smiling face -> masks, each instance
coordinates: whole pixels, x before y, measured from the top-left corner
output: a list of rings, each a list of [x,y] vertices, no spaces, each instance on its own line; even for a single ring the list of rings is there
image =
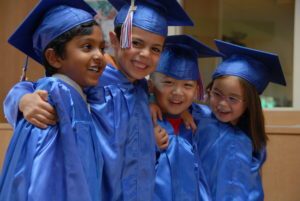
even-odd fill
[[[65,54],[64,58],[57,58],[57,62],[55,64],[51,64],[58,69],[57,72],[66,75],[82,87],[85,87],[97,85],[98,80],[104,69],[105,65],[103,54],[104,49],[105,45],[102,32],[99,26],[94,25],[92,29],[92,33],[88,35],[84,35],[76,36],[69,41],[66,45],[65,50]]]
[[[193,80],[178,80],[160,73],[155,72],[154,75],[151,76],[153,88],[153,92],[155,95],[157,103],[163,112],[168,114],[175,115],[179,115],[183,112],[189,108],[193,101],[197,97],[197,93],[198,87],[197,82]]]
[[[136,27],[132,27],[132,47],[128,49],[121,49],[118,39],[111,41],[114,47],[117,61],[119,68],[127,77],[133,83],[135,80],[142,79],[146,76],[155,71],[163,46],[164,41],[165,37],[144,30]]]
[[[246,104],[244,98],[243,88],[240,81],[238,77],[234,76],[227,76],[225,77],[216,78],[213,82],[212,88],[210,90],[210,97],[209,101],[211,108],[218,120],[226,123],[230,123],[236,125],[246,109]]]

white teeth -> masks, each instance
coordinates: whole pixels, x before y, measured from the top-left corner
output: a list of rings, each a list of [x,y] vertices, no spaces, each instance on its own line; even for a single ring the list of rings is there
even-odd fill
[[[95,72],[99,72],[99,67],[89,67],[88,70],[91,71]]]

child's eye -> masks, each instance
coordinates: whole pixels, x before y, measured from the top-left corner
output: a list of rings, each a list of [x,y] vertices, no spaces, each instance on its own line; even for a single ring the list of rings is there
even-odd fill
[[[168,80],[164,80],[162,83],[166,85],[172,85],[174,83],[172,81]]]
[[[142,43],[140,41],[134,40],[132,42],[133,47],[136,47],[137,48],[142,46]]]
[[[186,83],[183,85],[187,88],[193,88],[194,86],[194,84],[190,83]]]
[[[239,98],[230,96],[229,95],[228,100],[231,104],[236,104],[240,102],[241,100]]]
[[[218,97],[222,97],[222,94],[217,91],[213,90],[212,89],[211,93],[213,96]]]
[[[92,45],[88,44],[84,44],[82,47],[83,49],[87,51],[92,49]]]
[[[162,50],[159,48],[153,47],[152,50],[154,53],[159,54],[160,54]]]

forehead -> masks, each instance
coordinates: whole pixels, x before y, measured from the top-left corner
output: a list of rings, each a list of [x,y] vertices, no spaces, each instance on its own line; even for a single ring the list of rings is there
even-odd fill
[[[85,40],[92,39],[100,43],[104,43],[104,36],[102,31],[100,27],[101,26],[95,25],[94,24],[91,28],[91,32],[82,32],[83,34],[76,35],[74,38],[74,39],[81,40]]]
[[[217,78],[214,80],[212,88],[214,88],[220,90],[224,93],[231,93],[242,94],[243,90],[243,88],[240,79],[242,79],[235,76],[223,76],[225,77],[221,77]]]
[[[186,82],[192,83],[196,83],[197,85],[197,81],[193,80],[185,80],[177,79],[172,77],[159,72],[155,72],[151,75],[152,79],[154,79],[156,81],[166,80],[166,79],[174,81],[172,82],[181,83],[188,83]]]
[[[133,28],[132,26],[132,37],[133,37],[137,39],[141,40],[145,42],[147,42],[153,45],[163,46],[164,45],[165,37],[148,31],[142,29],[134,26]]]

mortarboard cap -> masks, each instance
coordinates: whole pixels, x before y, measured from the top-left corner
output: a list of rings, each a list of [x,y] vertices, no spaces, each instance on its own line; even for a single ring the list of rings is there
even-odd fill
[[[164,49],[161,54],[159,62],[156,71],[179,80],[196,80],[201,88],[203,86],[202,79],[201,79],[198,62],[198,58],[215,57],[219,57],[223,55],[202,43],[190,36],[186,35],[175,35],[173,36],[168,36],[166,39]],[[200,98],[201,96],[204,94],[200,94]],[[202,89],[201,93],[204,91]]]
[[[41,0],[17,29],[10,37],[8,40],[9,43],[18,49],[38,62],[42,64],[42,55],[44,50],[49,43],[54,39],[65,32],[83,23],[93,20],[93,16],[97,14],[89,5],[82,0]]]
[[[108,0],[118,11],[117,15],[114,22],[115,26],[121,26],[126,20],[128,16],[130,9],[133,9],[133,3],[135,7],[133,11],[132,21],[130,25],[135,26],[147,31],[163,36],[167,36],[168,30],[168,26],[193,26],[193,22],[184,10],[176,0]],[[129,31],[123,40],[131,40],[127,37],[131,37],[129,29]]]
[[[260,95],[264,91],[270,81],[271,82],[286,86],[286,82],[282,70],[278,55],[244,47],[233,44],[219,40],[215,40],[216,45],[221,53],[224,54],[224,58],[215,71],[212,76],[214,80],[217,77],[227,75],[231,75],[240,77],[246,80],[253,85],[254,85]]]
[[[184,80],[200,80],[200,75],[198,62],[198,58],[213,57],[219,57],[223,55],[202,43],[190,36],[186,35],[175,35],[173,36],[168,36],[165,41],[164,51],[161,54],[159,62],[156,71],[177,79]]]

